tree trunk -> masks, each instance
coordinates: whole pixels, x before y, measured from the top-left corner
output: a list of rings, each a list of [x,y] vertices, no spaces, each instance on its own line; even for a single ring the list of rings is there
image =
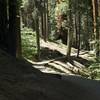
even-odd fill
[[[78,38],[77,49],[78,49],[77,53],[77,57],[79,57],[80,47],[80,32],[81,22],[80,15],[80,11],[78,14],[78,34],[77,32]]]
[[[0,48],[6,51],[8,51],[7,44],[8,43],[7,38],[7,28],[8,24],[7,19],[7,0],[0,0]]]
[[[72,14],[71,10],[72,6],[71,4],[71,0],[69,0],[69,10],[70,8],[69,15],[69,19],[68,17],[69,25],[68,33],[67,46],[67,58],[69,59],[71,54],[71,50],[72,40]]]
[[[16,40],[16,5],[17,7],[16,3],[17,5],[17,0],[9,0],[9,31],[8,35],[9,33],[8,38],[9,41],[8,46],[9,52],[11,55],[16,57],[16,49],[17,45]]]
[[[74,17],[74,31],[75,37],[74,35],[75,39],[75,42],[74,47],[77,48],[78,39],[77,36],[77,9],[76,11],[77,6],[77,2],[74,0],[74,14],[75,12]]]
[[[48,39],[48,0],[46,0],[46,42]]]
[[[40,41],[39,28],[39,19],[36,19],[36,34],[37,46],[37,55],[39,61],[40,59]]]
[[[78,10],[77,15],[77,47],[78,51],[77,52],[77,57],[79,57],[80,47],[80,36],[81,24],[81,17],[80,13],[81,15],[80,10]],[[80,8],[80,0],[78,0],[77,3],[78,3],[77,7]]]
[[[40,36],[39,31],[40,33],[39,28],[39,11],[37,7],[36,6],[35,11],[36,15],[34,21],[35,21],[35,25],[36,35],[37,49],[37,57],[39,61],[40,59]]]
[[[16,56],[16,52],[17,46],[20,47],[18,46],[22,47],[19,45],[19,38],[20,40],[22,39],[18,37],[20,36],[20,21],[18,15],[17,17],[19,9],[17,9],[17,0],[2,0],[4,1],[0,1],[0,23],[1,21],[0,26],[0,48],[4,50],[13,56],[17,57]]]
[[[92,0],[93,10],[93,17],[94,31],[95,38],[96,44],[95,42],[96,46],[95,44],[95,52],[96,50],[95,54],[97,58],[98,56],[99,58],[100,52],[99,44],[100,46],[99,41],[99,35],[98,22],[99,21],[98,18],[98,11],[99,13],[98,8],[98,0]]]
[[[44,40],[44,27],[43,24],[44,26],[43,21],[43,10],[41,13],[41,35]]]
[[[9,44],[8,43],[9,52],[12,56],[19,57],[21,56],[21,40],[20,25],[20,16],[19,9],[19,5],[17,0],[9,0],[9,30],[8,34],[9,32],[8,36]]]
[[[16,37],[17,35],[16,40],[16,46],[17,44],[16,51],[16,57],[21,57],[22,55],[21,41],[21,37],[20,26],[20,10],[19,5],[17,5],[16,14],[17,12],[16,17]]]
[[[86,10],[86,21],[85,19],[86,23],[87,24],[83,24],[86,26],[84,26],[86,30],[84,38],[85,46],[85,50],[90,50],[89,43],[89,35],[90,37],[89,30],[89,23],[88,25],[89,21],[89,15],[88,4],[88,0],[86,3],[87,12]]]
[[[47,37],[46,28],[47,27],[46,24],[46,1],[44,0],[44,12],[43,16],[44,14],[43,19],[44,32],[44,37],[45,43],[47,41]]]
[[[97,53],[97,57],[100,57],[100,0],[98,0],[98,27],[97,40],[97,50],[98,48]]]

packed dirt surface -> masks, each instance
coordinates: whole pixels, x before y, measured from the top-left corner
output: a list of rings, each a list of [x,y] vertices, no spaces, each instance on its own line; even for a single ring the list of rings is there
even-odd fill
[[[22,59],[23,60],[19,60],[12,57],[8,55],[4,52],[0,50],[0,100],[100,100],[100,82],[98,81],[89,80],[78,76],[67,76],[55,74],[49,74],[43,73],[40,71],[34,68],[34,65]]]

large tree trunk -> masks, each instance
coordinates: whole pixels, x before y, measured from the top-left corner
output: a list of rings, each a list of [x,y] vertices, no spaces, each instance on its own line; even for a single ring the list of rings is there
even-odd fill
[[[21,56],[21,41],[20,26],[20,19],[19,8],[18,1],[16,0],[9,0],[9,33],[8,37],[9,43],[8,48],[9,46],[9,52],[12,56],[19,57]]]
[[[7,25],[8,27],[7,18],[7,0],[0,0],[0,48],[6,51],[7,51],[8,47],[7,49],[7,42],[8,44],[7,37]]]
[[[8,46],[9,52],[12,56],[16,56],[16,45],[17,47],[16,42],[16,8],[17,0],[9,0],[9,31],[8,35],[9,33],[8,38],[9,41]]]
[[[93,10],[93,17],[94,31],[95,39],[96,43],[95,47],[96,53],[95,51],[96,57],[99,57],[100,53],[99,42],[99,35],[98,22],[99,21],[98,18],[98,12],[99,14],[98,5],[98,0],[92,0]]]
[[[17,11],[17,0],[2,0],[4,1],[0,1],[0,23],[1,21],[0,26],[0,48],[4,50],[13,56],[17,57],[16,56],[16,52],[17,46],[19,49],[19,45],[21,48],[20,43],[21,38],[19,38],[20,36],[20,19],[18,15],[17,17],[19,9]]]

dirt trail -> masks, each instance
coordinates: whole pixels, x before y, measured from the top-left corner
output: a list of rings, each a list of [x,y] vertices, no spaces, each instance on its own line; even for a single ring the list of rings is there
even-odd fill
[[[43,73],[38,70],[34,68],[34,65],[24,60],[21,60],[15,59],[0,50],[0,100],[100,100],[100,82],[86,79],[76,76],[64,76],[53,74],[47,74]]]
[[[85,77],[88,73],[85,69],[89,63],[89,61],[93,60],[93,57],[90,56],[89,52],[85,51],[80,51],[80,57],[78,58],[76,57],[77,53],[77,50],[74,48],[72,48],[71,56],[71,60],[69,61],[66,60],[66,54],[67,46],[62,44],[58,44],[53,42],[48,42],[50,41],[45,42],[42,40],[40,41],[41,45],[41,61],[39,62],[29,61],[34,64],[34,67],[45,73],[52,73],[59,74],[74,75],[80,75],[81,72],[82,74],[84,69],[86,72],[86,73]]]
[[[59,52],[64,55],[66,55],[67,46],[61,43],[59,44],[52,42],[48,41],[46,42],[42,40],[40,41],[41,45],[42,48],[47,48],[54,51],[55,50]],[[77,50],[73,48],[72,49],[72,53],[78,52],[77,51]]]
[[[48,41],[46,43],[45,41],[41,39],[40,44],[41,44],[41,48],[48,48],[48,50],[57,51],[63,55],[66,55],[67,47],[67,46],[61,43],[56,43]],[[84,58],[85,56],[85,59],[89,60],[93,60],[93,58],[90,54],[93,52],[86,51],[82,50],[84,51],[81,50],[79,54],[81,55],[79,56]],[[73,48],[71,50],[71,56],[76,56],[77,54],[77,49]]]

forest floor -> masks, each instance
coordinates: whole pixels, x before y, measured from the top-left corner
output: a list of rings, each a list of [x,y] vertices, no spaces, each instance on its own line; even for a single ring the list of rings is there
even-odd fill
[[[90,63],[94,61],[94,56],[88,51],[80,51],[79,57],[75,57],[77,56],[77,50],[74,48],[72,48],[71,55],[70,59],[67,59],[66,56],[67,47],[66,45],[52,42],[49,41],[45,42],[41,39],[40,44],[41,44],[41,48],[40,61],[38,61],[38,62],[34,60],[33,61],[27,60],[30,62],[35,65],[34,66],[34,67],[45,73],[63,74],[64,75],[78,75],[86,77],[88,77],[89,79],[91,71],[90,73],[88,69],[87,71],[87,69],[90,64]]]
[[[35,64],[30,63],[23,59],[16,59],[12,57],[4,52],[0,50],[0,100],[100,100],[100,81],[91,80],[89,79],[83,78],[79,76],[70,75],[66,75],[54,74],[44,73],[35,68]],[[48,64],[47,62],[46,64]]]

